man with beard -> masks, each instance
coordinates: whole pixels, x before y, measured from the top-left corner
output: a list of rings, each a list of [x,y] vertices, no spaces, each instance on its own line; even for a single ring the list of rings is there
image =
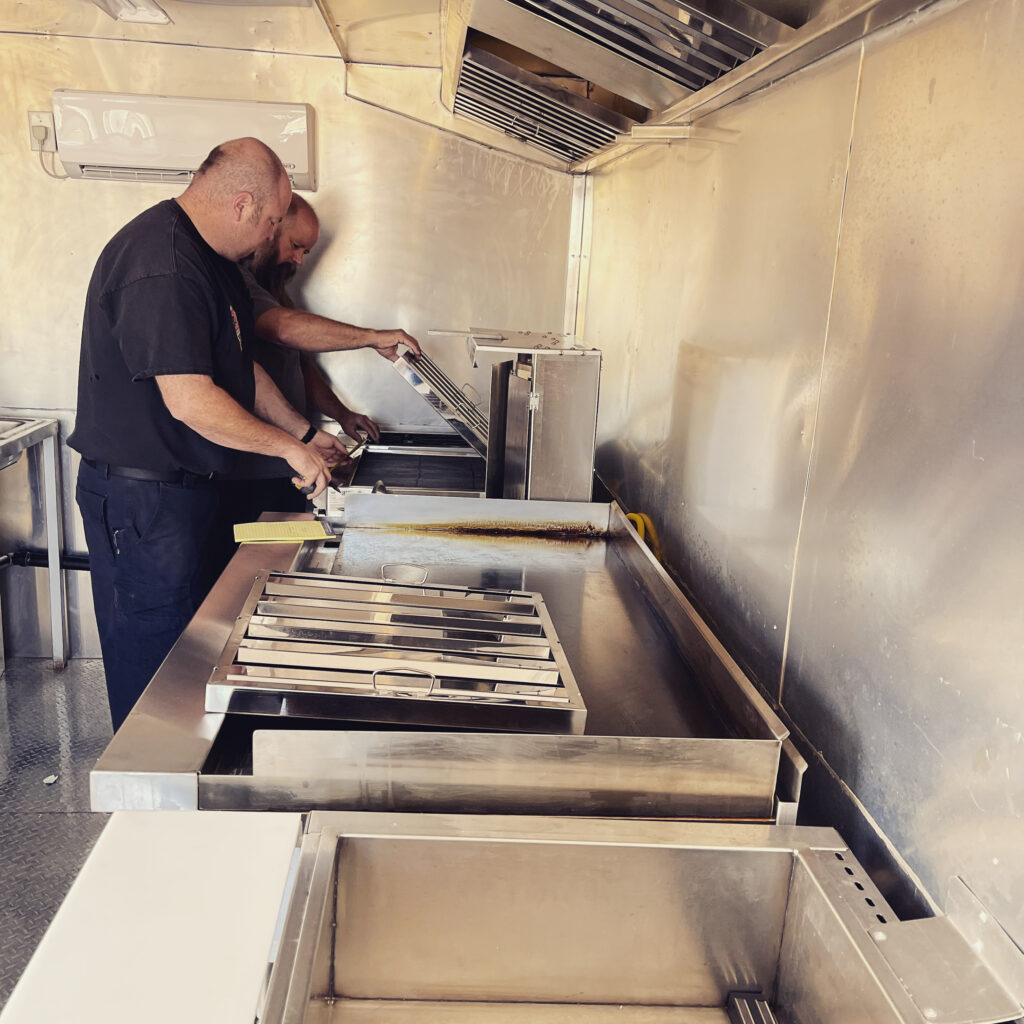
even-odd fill
[[[398,358],[399,345],[405,345],[417,356],[421,351],[417,340],[401,329],[377,330],[352,325],[295,309],[286,287],[319,238],[319,220],[309,203],[295,194],[274,239],[239,264],[251,295],[258,342],[254,355],[291,404],[301,412],[336,420],[348,436],[356,439],[361,429],[376,441],[380,432],[371,418],[348,408],[333,392],[311,355],[320,352],[373,348],[390,361]],[[288,467],[279,459],[247,454],[240,459],[231,475],[221,482],[220,550],[215,557],[222,568],[233,552],[232,528],[235,523],[255,521],[263,511],[293,512],[305,510],[307,498],[293,487]]]

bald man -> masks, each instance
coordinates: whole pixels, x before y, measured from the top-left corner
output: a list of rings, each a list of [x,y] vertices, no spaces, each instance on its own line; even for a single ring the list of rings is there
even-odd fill
[[[255,333],[248,293],[235,262],[272,238],[289,205],[292,190],[279,159],[256,139],[238,139],[214,148],[182,196],[156,204],[121,229],[101,252],[89,285],[84,316],[76,425],[68,443],[82,454],[76,495],[84,524],[112,721],[116,731],[213,582],[204,576],[205,551],[218,502],[211,478],[230,469],[238,450],[280,457],[292,468],[295,485],[322,490],[329,476],[328,462],[343,457],[344,449],[290,406],[250,355]]]

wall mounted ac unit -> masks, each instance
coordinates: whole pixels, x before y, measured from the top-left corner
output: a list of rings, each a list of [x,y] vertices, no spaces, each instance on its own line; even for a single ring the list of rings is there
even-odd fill
[[[57,153],[70,177],[130,181],[155,181],[187,184],[210,150],[223,141],[246,136],[256,137],[273,149],[281,159],[295,188],[316,191],[315,126],[313,107],[302,103],[279,103],[118,94],[55,89],[53,96]]]

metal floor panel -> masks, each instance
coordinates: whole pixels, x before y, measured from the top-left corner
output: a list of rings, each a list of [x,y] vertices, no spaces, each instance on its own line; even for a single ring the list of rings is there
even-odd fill
[[[9,659],[0,682],[0,1007],[4,1005],[109,816],[89,812],[89,771],[110,740],[111,729],[101,661],[73,660],[63,672],[54,672],[49,659]],[[57,779],[49,785],[43,781],[52,775]]]

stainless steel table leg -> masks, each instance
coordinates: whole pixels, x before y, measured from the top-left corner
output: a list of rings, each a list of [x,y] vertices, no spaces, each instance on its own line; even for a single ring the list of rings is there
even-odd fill
[[[67,606],[64,575],[61,562],[64,545],[60,459],[57,434],[53,433],[42,441],[48,562],[48,576],[53,665],[55,669],[63,669],[67,665],[68,645]]]

